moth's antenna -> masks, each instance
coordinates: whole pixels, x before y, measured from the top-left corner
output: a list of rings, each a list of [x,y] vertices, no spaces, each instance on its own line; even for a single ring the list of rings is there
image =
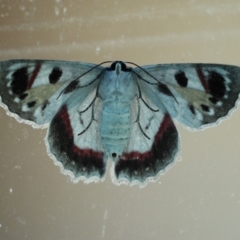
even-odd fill
[[[90,104],[83,110],[79,112],[80,114],[86,112],[94,103],[97,97],[97,93],[94,98]]]
[[[104,64],[108,63],[112,63],[114,61],[106,61],[104,62],[103,62],[99,64],[96,65],[84,73],[78,77],[76,79],[72,80],[71,81],[60,93],[57,98],[58,99],[62,94],[63,93],[68,89],[66,88],[71,88],[73,85],[76,89],[78,83],[77,80],[78,80],[82,77],[90,72],[96,68]],[[99,77],[97,76],[93,81],[84,86],[80,86],[82,87],[85,87],[90,85]]]
[[[98,64],[84,73],[80,76],[75,79],[76,80],[77,80],[83,76],[90,72],[96,68],[106,63],[111,63],[114,61],[106,61],[104,62],[103,62],[99,64]]]
[[[152,111],[154,112],[158,112],[160,110],[158,109],[154,109],[148,105],[146,101],[142,98],[142,95],[140,87],[138,83],[139,82],[136,82],[137,84],[138,89],[139,93],[139,99],[141,99],[146,106]]]
[[[143,130],[140,123],[139,118],[140,120],[140,108],[139,99],[137,99],[138,105],[138,111],[137,115],[138,113],[137,118],[135,122],[136,124],[136,121],[140,129],[144,136],[150,140],[150,139],[147,135]]]
[[[164,86],[165,91],[167,88],[167,92],[174,98],[174,100],[178,103],[177,99],[175,97],[168,87],[167,86],[166,84],[162,83],[156,78],[151,74],[143,68],[140,66],[132,62],[127,62],[125,63],[131,64],[139,68],[152,78],[158,82],[156,83],[152,83],[143,78],[142,76],[137,73],[133,70],[132,70],[140,79],[149,84],[154,85],[161,84],[162,88]]]
[[[142,98],[141,90],[139,85],[137,81],[138,92],[139,90],[139,95],[137,99],[138,105],[138,113],[137,118],[135,122],[137,122],[140,129],[143,134],[146,138],[150,139],[146,133],[144,131],[140,123],[140,108],[139,99],[141,99],[146,106],[148,108],[152,111],[154,112],[158,112],[160,110],[158,109],[156,110],[149,106],[146,101]]]
[[[139,68],[143,71],[150,76],[159,83],[158,79],[157,79],[151,74],[143,68],[137,64],[136,64],[132,62],[126,62],[127,64],[131,64]],[[151,82],[150,84],[152,84]]]
[[[95,96],[91,103],[90,103],[88,107],[83,110],[78,113],[81,114],[85,112],[91,107],[92,107],[91,118],[91,119],[88,125],[83,131],[78,134],[78,136],[82,134],[88,130],[94,120],[96,121],[94,117],[94,105],[98,95],[99,83],[96,90]]]

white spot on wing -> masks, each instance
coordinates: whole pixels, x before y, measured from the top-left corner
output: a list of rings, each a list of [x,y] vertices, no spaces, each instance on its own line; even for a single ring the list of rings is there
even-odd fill
[[[219,107],[223,105],[223,102],[219,101],[216,103],[216,107],[217,106]]]
[[[15,99],[14,97],[14,102],[17,103],[21,102],[20,101],[20,100],[17,96]]]
[[[208,114],[208,115],[213,116],[215,112],[214,109],[210,108]]]
[[[28,106],[27,105],[23,105],[22,107],[22,111],[25,112],[26,112],[30,110]]]
[[[6,79],[11,80],[12,78],[12,74],[14,73],[11,72],[6,75]],[[11,82],[8,82],[7,85],[7,87],[10,87]]]

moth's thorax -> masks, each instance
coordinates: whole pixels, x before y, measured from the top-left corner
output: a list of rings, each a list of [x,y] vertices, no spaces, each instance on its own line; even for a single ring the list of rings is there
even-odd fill
[[[113,103],[116,104],[122,103],[126,104],[130,104],[131,100],[135,97],[137,92],[135,79],[133,73],[129,71],[122,71],[122,70],[118,68],[115,70],[109,71],[105,71],[101,79],[98,91],[98,96],[102,99],[104,104],[109,104]]]

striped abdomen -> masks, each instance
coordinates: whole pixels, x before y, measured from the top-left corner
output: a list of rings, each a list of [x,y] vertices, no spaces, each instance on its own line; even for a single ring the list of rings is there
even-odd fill
[[[130,118],[130,106],[129,106],[125,104],[121,104],[124,106],[118,106],[118,107],[114,109],[110,106],[106,106],[103,108],[101,120],[100,131],[103,146],[108,155],[115,158],[116,157],[121,155],[123,151],[127,144],[130,134],[131,123]]]

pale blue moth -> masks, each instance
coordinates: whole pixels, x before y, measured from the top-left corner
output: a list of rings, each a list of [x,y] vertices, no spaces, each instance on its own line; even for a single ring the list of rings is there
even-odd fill
[[[70,175],[74,182],[81,180],[85,182],[98,181],[104,179],[108,159],[112,160],[111,176],[115,184],[125,183],[145,185],[148,181],[157,179],[160,174],[173,164],[179,150],[179,144],[178,133],[172,119],[174,118],[190,129],[200,129],[212,125],[225,116],[235,107],[240,90],[240,68],[235,66],[212,64],[169,64],[129,67],[132,63],[117,61],[106,67],[100,65],[78,62],[39,60],[11,60],[0,62],[0,93],[3,106],[9,110],[9,114],[15,116],[18,121],[27,123],[37,127],[49,127],[46,142],[49,154],[61,168],[63,173]]]

